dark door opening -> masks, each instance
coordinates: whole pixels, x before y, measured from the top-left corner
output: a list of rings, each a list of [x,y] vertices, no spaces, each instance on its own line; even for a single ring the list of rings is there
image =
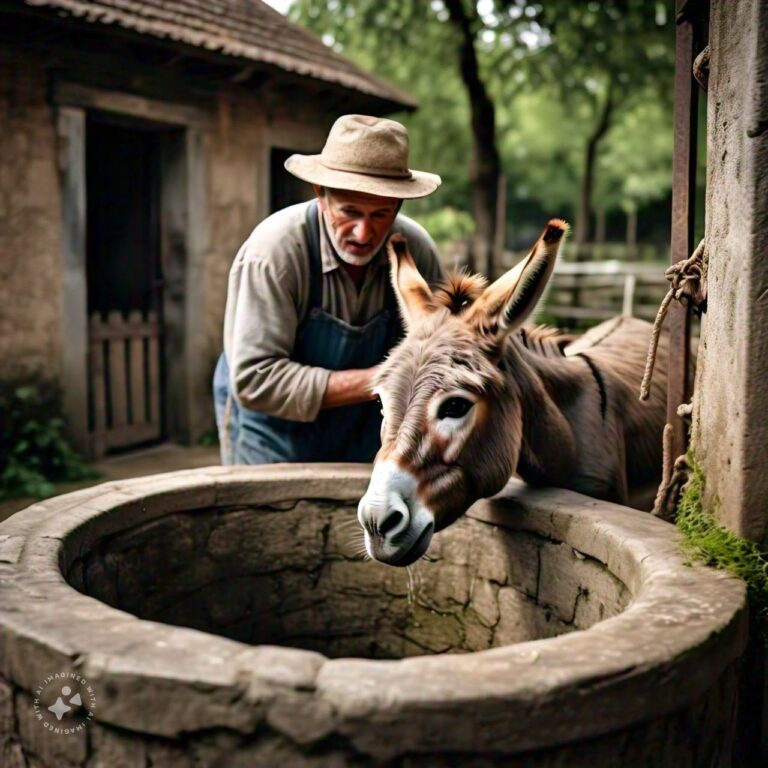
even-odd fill
[[[292,155],[295,151],[273,147],[270,152],[270,212],[273,213],[291,205],[313,199],[314,193],[311,185],[292,175],[284,167],[285,160]]]
[[[86,131],[86,181],[87,281],[89,328],[89,424],[92,454],[97,457],[111,450],[126,449],[165,438],[165,405],[163,401],[163,286],[160,217],[162,131],[155,126],[94,113],[88,116]]]

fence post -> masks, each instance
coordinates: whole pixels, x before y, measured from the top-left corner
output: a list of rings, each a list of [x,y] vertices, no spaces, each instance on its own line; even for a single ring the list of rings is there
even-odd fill
[[[636,284],[636,276],[632,272],[625,275],[623,295],[622,315],[627,316],[633,316],[634,300]]]

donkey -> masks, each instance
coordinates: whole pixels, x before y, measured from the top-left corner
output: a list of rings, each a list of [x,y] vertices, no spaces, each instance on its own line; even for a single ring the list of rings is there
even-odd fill
[[[666,405],[666,339],[662,336],[658,364],[649,399],[641,403],[638,394],[652,325],[630,317],[618,317],[602,323],[577,339],[560,338],[548,332],[531,334],[522,326],[541,296],[552,272],[568,224],[553,218],[526,258],[488,287],[481,277],[455,276],[433,293],[420,275],[401,235],[392,236],[388,245],[393,284],[407,333],[382,365],[372,385],[382,404],[381,448],[376,458],[369,486],[357,509],[368,555],[394,567],[410,565],[427,551],[433,534],[454,522],[475,501],[498,493],[514,473],[530,484],[564,487],[598,498],[649,509],[660,478],[662,436]]]

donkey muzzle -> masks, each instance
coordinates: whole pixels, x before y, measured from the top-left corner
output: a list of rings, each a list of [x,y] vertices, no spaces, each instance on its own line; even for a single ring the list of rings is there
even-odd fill
[[[409,565],[421,557],[428,549],[434,530],[434,517],[418,498],[416,492],[418,484],[415,477],[392,462],[384,461],[375,465],[369,486],[358,507],[358,519],[364,530],[366,550],[370,557],[385,564],[401,567]]]

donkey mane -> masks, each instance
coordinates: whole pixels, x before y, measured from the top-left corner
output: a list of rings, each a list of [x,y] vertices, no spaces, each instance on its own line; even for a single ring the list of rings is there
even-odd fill
[[[452,315],[460,315],[468,309],[482,294],[489,282],[481,275],[469,273],[466,268],[449,272],[444,279],[433,291],[432,304],[435,308],[446,307]]]

